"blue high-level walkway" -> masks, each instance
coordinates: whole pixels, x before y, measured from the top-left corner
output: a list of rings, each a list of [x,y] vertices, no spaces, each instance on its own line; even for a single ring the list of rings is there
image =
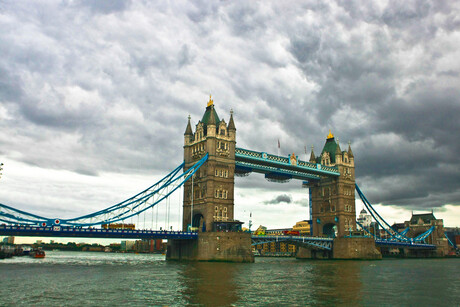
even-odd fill
[[[315,181],[320,179],[320,176],[330,176],[335,177],[340,176],[340,173],[336,167],[326,166],[321,164],[308,162],[299,160],[295,157],[286,158],[264,152],[260,152],[239,148],[235,148],[235,173],[238,175],[244,175],[253,172],[265,174],[266,178],[283,179],[296,179],[308,181]]]

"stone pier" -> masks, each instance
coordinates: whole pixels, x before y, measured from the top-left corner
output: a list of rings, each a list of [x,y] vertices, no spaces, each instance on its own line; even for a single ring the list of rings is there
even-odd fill
[[[254,262],[254,256],[251,250],[251,237],[250,233],[238,232],[201,232],[199,235],[197,240],[169,240],[168,243],[166,258],[167,260],[188,261],[212,261],[233,262],[250,263]]]
[[[333,244],[333,250],[331,251],[314,250],[302,247],[298,249],[297,258],[302,259],[344,259],[353,260],[351,259],[360,260],[375,260],[382,259],[382,255],[376,247],[373,238],[359,237],[350,237],[352,238],[343,237],[341,238],[335,238]]]

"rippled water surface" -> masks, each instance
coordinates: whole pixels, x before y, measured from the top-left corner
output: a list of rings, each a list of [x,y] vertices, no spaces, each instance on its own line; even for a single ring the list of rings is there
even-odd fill
[[[209,263],[189,263],[167,262],[162,255],[93,253],[89,252],[48,252],[45,259],[22,257],[0,260],[0,306],[123,306],[306,306],[310,305],[317,306],[343,305],[350,306],[460,306],[460,259],[421,259],[366,261],[320,261],[298,260],[291,258],[256,258],[255,264]]]

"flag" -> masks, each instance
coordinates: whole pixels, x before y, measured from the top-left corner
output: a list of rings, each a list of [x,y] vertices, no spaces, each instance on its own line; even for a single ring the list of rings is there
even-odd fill
[[[278,148],[280,148],[280,142],[278,138]]]

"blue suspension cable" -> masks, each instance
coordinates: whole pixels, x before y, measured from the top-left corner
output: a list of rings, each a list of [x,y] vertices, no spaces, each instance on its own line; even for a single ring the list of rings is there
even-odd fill
[[[184,184],[207,160],[208,154],[198,161],[190,168],[181,175],[177,175],[184,166],[184,162],[158,182],[143,191],[128,199],[102,210],[75,218],[69,219],[52,219],[30,213],[1,204],[0,205],[0,221],[11,224],[29,225],[44,224],[56,224],[74,226],[90,226],[99,225],[105,223],[111,223],[128,219],[140,214],[153,207],[166,198]],[[159,199],[150,204],[147,203],[151,199],[158,194]],[[168,187],[166,195],[161,195],[160,192]],[[152,224],[153,222],[153,208],[152,210]],[[116,212],[121,210],[118,214]]]

